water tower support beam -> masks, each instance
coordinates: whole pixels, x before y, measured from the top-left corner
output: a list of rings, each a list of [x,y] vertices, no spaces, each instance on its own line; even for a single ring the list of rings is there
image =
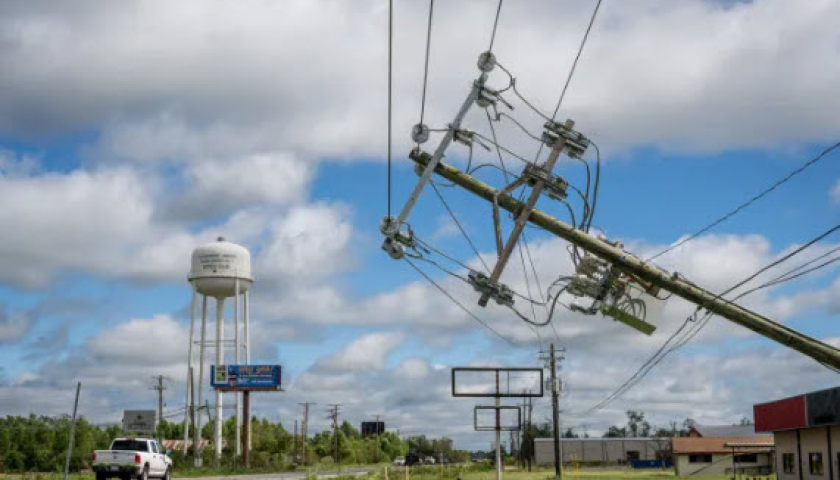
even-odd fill
[[[246,365],[250,365],[250,341],[249,318],[249,291],[244,292],[244,324],[245,346],[245,361]]]
[[[207,296],[202,295],[201,326],[201,335],[199,361],[198,393],[197,397],[198,403],[198,407],[194,410],[195,415],[194,450],[195,457],[194,462],[195,467],[201,467],[202,463],[201,454],[201,426],[202,422],[199,410],[202,408],[203,402],[202,396],[203,392],[203,385],[205,358],[206,340],[207,312]]]
[[[192,353],[194,337],[195,312],[197,295],[193,284],[190,282],[192,289],[190,312],[190,325],[187,368],[187,382],[191,382],[191,376],[193,361],[193,355]],[[189,427],[191,408],[191,401],[194,394],[191,390],[191,385],[188,383],[186,391],[186,396],[184,420],[183,424],[184,432],[184,439],[183,454],[186,457],[188,451]]]
[[[240,316],[240,296],[239,289],[240,283],[238,276],[234,279],[234,338],[235,360],[236,364],[240,365],[240,338],[239,334],[240,326],[239,320]],[[241,429],[242,425],[241,396],[241,392],[234,392],[235,398],[235,440],[234,455],[238,458],[241,454]]]
[[[216,333],[216,369],[217,371],[224,366],[224,350],[223,346],[224,334],[224,297],[216,297],[217,306]],[[220,464],[222,449],[223,404],[223,396],[222,391],[216,389],[215,396],[216,400],[215,413],[215,433],[214,438],[215,458],[217,466]]]

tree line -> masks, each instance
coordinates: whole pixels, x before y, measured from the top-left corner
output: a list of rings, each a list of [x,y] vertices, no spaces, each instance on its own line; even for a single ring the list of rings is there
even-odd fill
[[[31,415],[27,417],[14,416],[0,417],[0,472],[59,472],[63,470],[69,438],[70,416],[52,417]],[[288,432],[281,423],[253,417],[251,423],[251,466],[257,469],[286,469],[301,465],[332,463],[337,439],[331,429],[317,433],[303,442],[301,436]],[[424,435],[401,438],[393,432],[385,432],[377,436],[363,437],[357,428],[345,421],[337,431],[338,461],[343,464],[358,464],[388,462],[411,451],[423,457],[432,456],[438,459],[442,456],[450,461],[466,461],[469,453],[454,449],[452,440],[448,438],[432,439]],[[79,418],[76,425],[74,450],[70,464],[71,472],[90,469],[92,451],[107,448],[113,438],[127,435],[120,426],[96,426],[84,418]],[[232,447],[235,439],[235,422],[231,417],[223,425],[222,431],[225,439],[222,460],[222,467],[237,466]],[[157,437],[163,439],[184,439],[183,423],[164,421],[159,424]],[[179,451],[170,451],[176,467],[187,467],[193,463]],[[213,439],[214,426],[212,421],[202,428],[202,439]],[[205,465],[213,465],[213,448],[208,446],[202,450]]]

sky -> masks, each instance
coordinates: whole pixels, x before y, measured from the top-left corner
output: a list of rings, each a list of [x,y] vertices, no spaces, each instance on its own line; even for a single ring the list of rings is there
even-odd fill
[[[655,427],[690,418],[702,424],[731,424],[751,415],[753,404],[837,385],[840,378],[817,363],[716,316],[687,346],[672,353],[635,387],[599,411],[583,414],[633,374],[694,309],[685,300],[648,301],[656,331],[650,338],[607,318],[559,310],[550,327],[535,330],[497,304],[479,308],[472,288],[426,263],[421,268],[506,340],[491,333],[410,268],[382,252],[379,225],[386,212],[388,2],[337,0],[220,0],[77,2],[12,0],[0,3],[0,205],[0,415],[70,414],[74,385],[82,381],[80,412],[96,424],[118,422],[123,410],[156,407],[152,375],[167,375],[166,410],[177,421],[184,402],[191,289],[186,279],[192,250],[221,236],[250,248],[255,278],[251,298],[252,362],[283,365],[284,393],[255,395],[253,412],[292,427],[303,402],[317,402],[311,428],[327,428],[326,404],[343,403],[343,418],[355,424],[381,414],[388,428],[407,434],[453,437],[460,448],[487,448],[491,437],[472,430],[474,399],[451,398],[449,377],[452,366],[480,365],[542,367],[541,353],[552,343],[566,348],[561,366],[563,425],[595,436],[623,422],[626,409],[642,410]],[[635,2],[604,0],[559,113],[600,148],[602,169],[594,229],[644,259],[713,221],[790,173],[839,138],[840,4],[830,1],[756,0],[749,2],[639,0]],[[654,262],[718,293],[834,226],[840,216],[840,153],[834,152],[732,218]],[[594,0],[504,2],[493,50],[499,63],[515,76],[517,91],[542,112],[552,112],[594,7]],[[487,48],[498,3],[488,0],[456,0],[434,6],[424,120],[433,130],[447,127],[478,75],[475,59]],[[428,3],[394,1],[392,208],[399,211],[418,179],[407,157],[421,110]],[[745,306],[839,348],[840,280],[836,263],[809,276],[744,297]],[[432,191],[426,189],[408,220],[418,237],[476,270],[482,265]],[[527,276],[515,257],[501,279],[519,293],[573,272],[565,242],[533,227],[526,236],[537,277]],[[496,259],[490,204],[456,188],[440,189],[485,261]],[[505,117],[495,124],[500,143],[521,156],[534,159],[539,145]],[[749,284],[754,285],[840,246],[836,233]],[[539,135],[544,121],[509,91],[502,111]],[[554,172],[583,189],[583,164],[563,157]],[[463,125],[489,137],[486,113],[473,106]],[[459,143],[447,150],[445,162],[463,169],[469,150]],[[568,222],[566,207],[544,197],[538,207]],[[472,163],[499,164],[494,152],[474,147]],[[499,189],[504,179],[490,168],[475,175]],[[501,89],[509,80],[497,67],[487,83]],[[550,401],[536,399],[536,418],[548,419]],[[506,168],[520,173],[522,162],[505,154]],[[432,151],[441,135],[434,133],[423,149]],[[446,267],[463,275],[466,269],[449,262]],[[585,157],[594,166],[594,148]]]

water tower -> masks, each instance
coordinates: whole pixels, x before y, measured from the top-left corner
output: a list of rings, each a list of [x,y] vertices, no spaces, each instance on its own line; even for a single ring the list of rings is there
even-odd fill
[[[187,400],[188,412],[192,412],[192,421],[195,428],[193,445],[200,447],[201,416],[198,411],[202,407],[203,397],[205,347],[215,344],[216,354],[216,371],[226,367],[225,350],[233,347],[235,364],[241,364],[240,352],[244,346],[245,364],[250,364],[250,352],[248,291],[252,283],[250,252],[245,248],[219,237],[216,241],[197,247],[192,254],[191,267],[188,279],[192,287],[191,315],[188,355],[188,377]],[[197,386],[197,404],[193,389],[193,357],[194,331],[197,300],[201,295],[201,324],[199,346],[199,368]],[[218,462],[222,452],[223,393],[217,389],[215,403],[215,454]],[[224,311],[225,299],[234,298],[234,330],[232,343],[224,340]],[[208,342],[206,336],[208,296],[216,300],[216,336],[214,342]],[[236,396],[236,427],[235,454],[239,456],[241,445],[241,392],[233,392]],[[200,448],[195,448],[195,466],[201,466]],[[240,342],[240,315],[244,320],[244,342]],[[189,415],[184,418],[185,454],[188,433],[187,422]]]

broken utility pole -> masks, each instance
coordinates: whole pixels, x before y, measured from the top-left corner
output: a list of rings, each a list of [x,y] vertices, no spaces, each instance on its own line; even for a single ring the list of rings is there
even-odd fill
[[[829,367],[840,369],[840,350],[780,324],[770,319],[736,304],[643,260],[611,243],[591,235],[537,209],[533,209],[528,212],[527,220],[602,259],[623,272],[670,292],[711,312],[802,353]],[[435,173],[490,202],[497,202],[500,207],[517,216],[528,210],[527,204],[508,194],[504,193],[457,169],[438,161],[434,168]],[[432,160],[431,155],[415,148],[408,157],[422,167],[427,168]]]

